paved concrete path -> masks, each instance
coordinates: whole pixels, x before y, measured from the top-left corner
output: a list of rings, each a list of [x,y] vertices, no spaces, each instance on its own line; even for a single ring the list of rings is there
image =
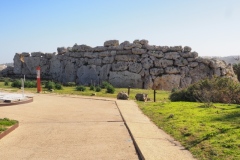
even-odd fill
[[[176,141],[171,137],[163,131],[159,129],[156,125],[152,123],[148,117],[143,114],[134,101],[130,101],[118,100],[116,102],[127,125],[131,132],[132,136],[133,137],[142,156],[142,159],[151,160],[192,160],[194,159],[190,152],[186,150],[181,146],[179,142]]]
[[[133,160],[138,158],[133,142],[117,108],[115,101],[99,100],[88,99],[79,97],[77,98],[58,96],[38,94],[34,98],[34,102],[21,105],[4,107],[0,107],[0,117],[2,118],[7,117],[11,119],[15,119],[20,122],[20,126],[7,136],[0,140],[0,160],[26,160],[37,159],[48,160],[46,159],[56,160],[60,159],[75,160],[79,159],[83,160],[100,159],[115,160],[120,159]]]

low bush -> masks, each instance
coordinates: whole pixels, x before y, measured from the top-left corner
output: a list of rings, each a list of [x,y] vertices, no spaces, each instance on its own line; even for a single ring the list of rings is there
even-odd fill
[[[239,83],[236,82],[229,78],[213,77],[215,78],[202,80],[196,83],[189,86],[188,88],[184,89],[174,92],[171,93],[170,97],[169,97],[171,101],[187,101],[194,102],[196,101],[210,104],[210,103],[214,102],[223,103],[231,103],[240,104],[240,87]]]
[[[99,86],[96,87],[96,92],[100,92],[101,91],[101,87]]]
[[[13,81],[11,85],[11,86],[16,88],[20,88],[22,84],[21,80],[17,79]]]
[[[108,85],[106,89],[106,92],[109,93],[113,94],[115,92],[115,88],[111,85]]]
[[[36,88],[37,84],[36,85],[36,81],[30,81],[26,80],[24,83],[24,87],[27,88]]]
[[[60,83],[56,83],[55,85],[55,89],[60,90],[64,89],[63,88],[61,84]]]
[[[47,81],[45,84],[45,88],[47,88],[49,90],[55,89],[55,83],[51,81]]]
[[[94,92],[95,88],[93,85],[92,85],[90,85],[90,90],[93,90]]]
[[[9,81],[7,80],[4,81],[4,86],[9,86]]]
[[[103,81],[101,87],[102,89],[106,89],[110,84],[111,86],[111,84],[105,81]]]
[[[86,87],[82,85],[78,86],[76,88],[77,91],[81,91],[84,92],[86,89]]]

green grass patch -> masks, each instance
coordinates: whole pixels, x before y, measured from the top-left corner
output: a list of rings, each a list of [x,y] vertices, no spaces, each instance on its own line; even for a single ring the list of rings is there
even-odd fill
[[[17,123],[18,121],[15,120],[11,120],[7,118],[3,118],[2,120],[0,117],[0,133],[4,131],[9,127]]]
[[[216,104],[215,102],[214,107],[206,108],[205,106],[204,108],[202,103],[192,102],[163,102],[153,103],[149,102],[145,103],[138,102],[140,108],[157,126],[165,131],[172,136],[195,155],[198,159],[225,160],[234,160],[240,159],[240,105]]]

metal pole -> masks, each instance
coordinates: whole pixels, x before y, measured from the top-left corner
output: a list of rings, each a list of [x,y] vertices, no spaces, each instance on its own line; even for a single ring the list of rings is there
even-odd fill
[[[24,98],[25,97],[24,92],[24,81],[25,80],[21,79],[22,83],[22,97]]]

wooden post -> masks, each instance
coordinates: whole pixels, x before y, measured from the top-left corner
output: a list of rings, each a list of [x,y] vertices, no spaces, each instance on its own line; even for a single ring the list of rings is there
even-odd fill
[[[128,97],[130,94],[130,88],[132,87],[128,86]]]

